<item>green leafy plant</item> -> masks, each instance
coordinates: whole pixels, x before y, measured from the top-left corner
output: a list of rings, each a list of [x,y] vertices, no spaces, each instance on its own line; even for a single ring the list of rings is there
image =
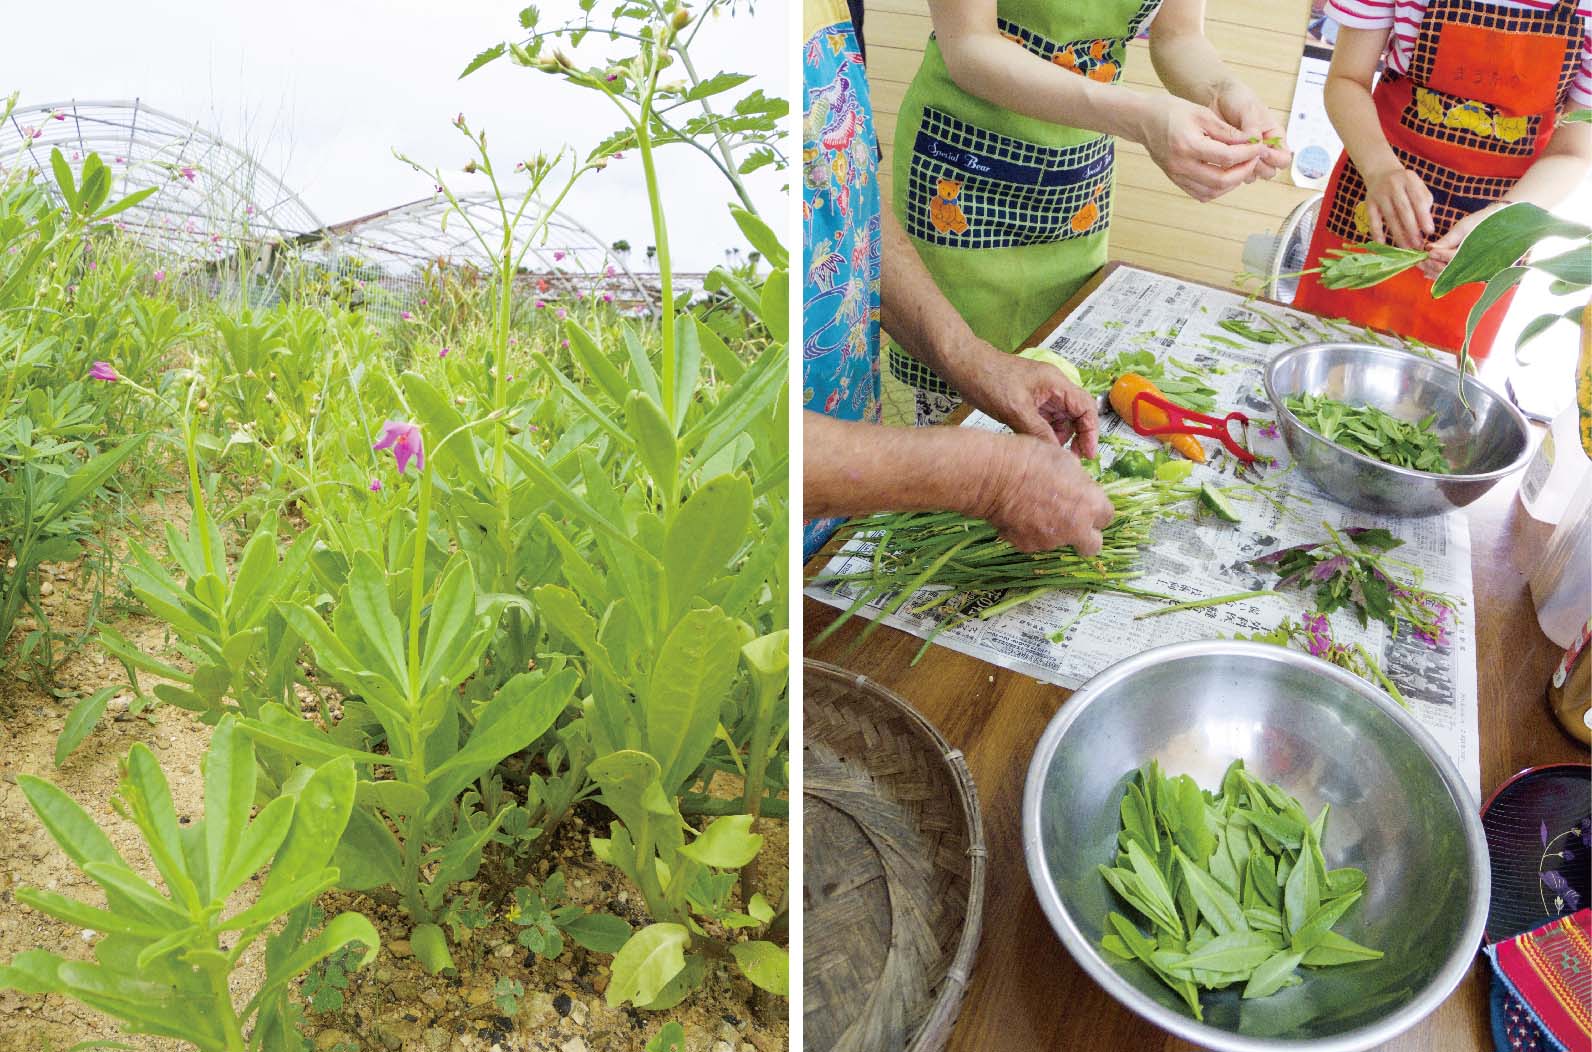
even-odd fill
[[[1148,935],[1130,917],[1110,912],[1100,947],[1113,957],[1141,963],[1182,998],[1196,1019],[1204,1018],[1198,990],[1243,985],[1243,998],[1264,997],[1303,981],[1297,970],[1379,959],[1383,952],[1363,946],[1332,930],[1365,893],[1366,874],[1352,867],[1328,869],[1322,849],[1329,808],[1310,820],[1297,800],[1278,787],[1251,776],[1236,759],[1224,775],[1219,794],[1202,791],[1190,776],[1166,777],[1155,762],[1137,771],[1120,804],[1121,823],[1115,866],[1098,868],[1109,887],[1150,926]]]
[[[565,936],[579,945],[597,952],[615,954],[628,940],[633,932],[626,922],[612,915],[588,912],[572,905],[559,904],[564,896],[564,879],[561,872],[554,872],[541,886],[521,885],[514,890],[514,905],[508,910],[508,918],[520,929],[516,940],[537,956],[553,960],[563,954]]]
[[[298,1047],[287,998],[290,983],[319,961],[353,943],[365,946],[361,965],[373,958],[380,941],[369,921],[357,913],[342,913],[307,939],[313,899],[339,881],[331,855],[351,812],[355,789],[354,766],[344,759],[300,770],[287,788],[249,820],[257,783],[253,746],[230,716],[217,725],[205,761],[205,815],[188,825],[180,825],[164,775],[147,747],[136,744],[123,763],[116,811],[137,826],[165,886],[165,893],[130,867],[82,807],[51,783],[26,775],[18,780],[31,806],[62,850],[104,891],[106,907],[96,907],[50,891],[22,889],[17,900],[69,924],[99,933],[94,962],[71,961],[44,950],[25,951],[0,970],[0,984],[24,992],[65,994],[117,1019],[134,1032],[174,1037],[207,1052],[287,1052]],[[228,983],[245,950],[265,937],[265,982],[241,1008],[235,1003]],[[268,866],[253,903],[232,911],[227,902],[234,892]]]

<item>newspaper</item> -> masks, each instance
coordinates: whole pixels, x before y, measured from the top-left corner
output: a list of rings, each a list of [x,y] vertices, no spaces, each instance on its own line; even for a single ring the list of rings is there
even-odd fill
[[[1223,320],[1260,333],[1275,323],[1295,332],[1289,343],[1359,334],[1357,329],[1331,333],[1321,320],[1267,304],[1258,315],[1240,295],[1125,267],[1118,268],[1043,343],[1078,364],[1108,365],[1123,351],[1146,351],[1202,367],[1222,412],[1238,409],[1251,417],[1250,448],[1270,464],[1264,475],[1274,499],[1253,499],[1238,506],[1243,521],[1235,526],[1204,515],[1158,523],[1134,587],[1192,601],[1271,587],[1276,578],[1251,566],[1251,559],[1283,547],[1327,539],[1323,525],[1383,527],[1406,542],[1392,554],[1422,570],[1424,587],[1458,600],[1458,624],[1442,647],[1431,647],[1404,630],[1395,635],[1377,621],[1362,629],[1352,611],[1339,609],[1329,618],[1336,642],[1363,645],[1399,689],[1415,714],[1453,759],[1478,803],[1480,791],[1475,625],[1468,521],[1459,513],[1416,519],[1387,518],[1341,507],[1288,467],[1286,446],[1267,425],[1274,413],[1261,385],[1264,365],[1281,344],[1260,343],[1222,327]],[[1313,594],[1291,589],[1257,598],[1135,621],[1153,602],[1120,594],[1049,593],[987,620],[975,619],[937,634],[934,643],[1071,690],[1120,659],[1161,644],[1269,632],[1287,617],[1297,621],[1313,609]],[[938,593],[925,589],[884,621],[925,640],[949,617],[945,603],[920,614],[912,611]],[[1154,447],[1113,413],[1103,413],[1100,430],[1105,445]],[[825,567],[828,574],[862,572],[867,544],[854,540]],[[1231,484],[1232,458],[1218,456],[1195,468],[1190,480]],[[806,594],[837,607],[849,607],[855,598],[853,585],[809,586]],[[961,613],[993,607],[1006,593],[979,594]],[[962,426],[1004,430],[995,420],[974,412]],[[858,613],[877,618],[894,597],[886,596]]]

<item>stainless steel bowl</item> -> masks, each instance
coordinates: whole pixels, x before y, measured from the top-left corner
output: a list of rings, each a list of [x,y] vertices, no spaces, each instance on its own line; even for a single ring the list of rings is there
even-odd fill
[[[1459,403],[1460,374],[1454,366],[1402,351],[1365,344],[1323,342],[1284,351],[1271,361],[1264,376],[1264,387],[1277,412],[1283,436],[1296,465],[1325,493],[1347,506],[1389,515],[1414,517],[1447,512],[1476,501],[1503,477],[1523,469],[1530,455],[1529,423],[1507,398],[1468,376],[1463,380],[1471,411]],[[1286,397],[1305,393],[1324,396],[1353,405],[1369,405],[1406,420],[1421,420],[1436,413],[1432,426],[1455,473],[1444,475],[1394,467],[1329,441],[1304,426],[1283,402]]]
[[[1024,847],[1030,878],[1046,915],[1073,958],[1110,994],[1134,1012],[1184,1039],[1221,1052],[1275,1052],[1279,1049],[1354,1052],[1385,1043],[1433,1011],[1465,976],[1482,940],[1491,872],[1477,808],[1453,763],[1405,710],[1358,677],[1310,656],[1260,642],[1216,641],[1173,644],[1143,652],[1098,674],[1062,706],[1035,748],[1022,805]],[[1098,950],[1106,915],[1113,910],[1132,916],[1097,871],[1115,858],[1120,802],[1136,769],[1154,758],[1170,774],[1189,773],[1203,788],[1214,788],[1234,758],[1297,797],[1311,815],[1331,803],[1324,847],[1329,866],[1358,866],[1367,873],[1366,894],[1336,930],[1386,953],[1379,961],[1309,971],[1303,983],[1265,998],[1240,1000],[1238,987],[1202,995],[1205,1022],[1197,1022],[1174,994],[1140,964],[1110,961]]]

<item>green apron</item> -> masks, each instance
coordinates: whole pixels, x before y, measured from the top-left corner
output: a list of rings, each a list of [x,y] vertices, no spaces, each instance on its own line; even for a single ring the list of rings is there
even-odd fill
[[[963,91],[952,81],[935,38],[930,37],[919,69],[900,106],[893,158],[893,207],[938,286],[979,337],[1003,351],[1014,351],[1107,260],[1107,237],[1114,184],[1112,137],[1016,114]],[[1128,43],[1148,21],[1161,0],[998,0],[997,25],[1005,36],[1045,59],[1102,83],[1119,81]],[[916,390],[916,423],[934,423],[955,408],[960,399],[930,370],[892,346],[889,354],[890,374]]]

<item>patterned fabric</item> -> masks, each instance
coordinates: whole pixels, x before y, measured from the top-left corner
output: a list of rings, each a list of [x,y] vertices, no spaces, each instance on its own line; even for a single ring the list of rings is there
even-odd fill
[[[1430,0],[1327,0],[1326,14],[1346,27],[1365,29],[1390,29],[1390,35],[1386,69],[1395,74],[1411,73],[1413,52]],[[1580,46],[1570,69],[1570,77],[1566,93],[1567,100],[1579,106],[1592,106],[1592,2],[1581,0],[1574,12],[1583,22]],[[1501,19],[1522,11],[1545,11],[1556,7],[1560,0],[1491,0],[1490,5]]]
[[[931,244],[976,249],[1044,244],[1101,233],[1108,225],[1114,141],[1106,135],[1074,147],[1050,148],[975,127],[936,108],[927,107],[914,142],[904,224],[911,237]]]
[[[1522,935],[1489,946],[1486,951],[1498,979],[1507,990],[1506,1011],[1518,1005],[1552,1048],[1577,1052],[1592,1046],[1592,910],[1582,909],[1571,916],[1560,918]],[[1528,1030],[1517,1011],[1513,1020],[1517,1037]]]
[[[1432,219],[1436,238],[1445,235],[1458,221],[1500,200],[1547,148],[1579,62],[1586,30],[1575,0],[1562,0],[1546,8],[1501,5],[1490,0],[1427,0],[1407,59],[1408,73],[1386,73],[1372,92],[1381,130],[1403,165],[1419,176],[1433,195]],[[1437,306],[1431,295],[1432,281],[1412,269],[1368,290],[1327,290],[1313,274],[1302,278],[1293,306],[1404,335],[1457,352],[1465,342],[1468,315],[1484,289],[1479,282],[1455,290]],[[1370,234],[1366,185],[1346,152],[1335,168],[1305,264],[1313,268],[1326,251],[1367,240]],[[1510,292],[1487,309],[1469,344],[1472,357],[1485,359],[1514,294]]]
[[[844,420],[878,422],[880,413],[879,335],[880,255],[880,201],[877,179],[878,151],[867,80],[852,23],[843,3],[808,3],[809,32],[804,50],[803,199],[805,276],[803,314],[803,407]],[[804,559],[818,550],[841,520],[803,520]]]

